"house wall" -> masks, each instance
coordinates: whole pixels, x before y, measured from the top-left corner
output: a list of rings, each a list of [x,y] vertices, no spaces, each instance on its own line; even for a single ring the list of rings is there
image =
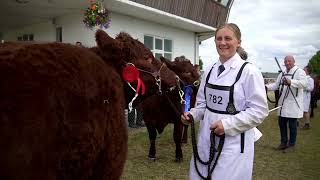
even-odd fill
[[[173,40],[173,52],[172,57],[175,57],[183,55],[193,62],[195,61],[196,47],[197,43],[195,43],[195,33],[193,32],[166,26],[148,21],[143,20],[115,13],[111,13],[112,22],[111,27],[105,30],[110,36],[115,37],[121,30],[128,33],[142,42],[144,41],[144,35],[150,35]],[[41,42],[52,42],[56,41],[56,27],[62,27],[62,41],[65,43],[70,43],[74,44],[76,41],[80,41],[85,46],[91,47],[96,45],[94,37],[94,30],[91,30],[85,27],[82,21],[84,15],[80,14],[72,14],[56,18],[47,22],[13,30],[4,33],[2,38],[6,41],[17,41],[18,36],[22,36],[24,34],[34,34],[34,40]]]
[[[55,27],[52,23],[52,21],[48,21],[48,22],[37,24],[35,24],[31,26],[27,26],[22,28],[11,30],[9,32],[5,32],[3,35],[3,40],[8,41],[17,41],[19,36],[21,36],[25,34],[34,34],[34,41],[45,42],[52,42],[56,40]]]

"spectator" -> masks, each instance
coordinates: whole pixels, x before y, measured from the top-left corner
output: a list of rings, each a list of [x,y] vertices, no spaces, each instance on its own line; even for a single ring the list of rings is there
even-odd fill
[[[314,87],[314,81],[312,77],[309,75],[312,73],[312,69],[309,65],[305,67],[304,70],[307,76],[307,85],[304,89],[304,102],[303,100],[304,108],[304,115],[303,113],[304,124],[303,129],[309,129],[310,127],[310,110],[311,92],[313,91]]]
[[[294,57],[290,55],[285,57],[284,62],[286,68],[286,72],[279,74],[277,79],[275,83],[269,84],[265,86],[270,90],[275,90],[279,89],[280,98],[277,105],[282,107],[278,109],[278,115],[279,117],[278,122],[280,130],[281,139],[280,144],[276,149],[279,150],[283,150],[289,148],[294,148],[296,143],[297,129],[297,119],[303,117],[303,90],[306,86],[306,75],[304,71],[296,66]],[[290,135],[290,139],[288,141],[287,126],[289,122]]]
[[[75,45],[78,46],[83,47],[82,43],[79,41],[77,41]]]

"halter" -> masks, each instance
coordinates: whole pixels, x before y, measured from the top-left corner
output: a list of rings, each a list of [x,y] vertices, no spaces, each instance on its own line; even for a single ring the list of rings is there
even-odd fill
[[[158,94],[160,95],[162,94],[161,85],[161,70],[164,65],[164,63],[162,63],[160,69],[158,71],[154,72],[147,71],[139,68],[137,68],[139,71],[150,74],[151,75],[155,78],[156,83],[159,88]]]
[[[138,72],[143,72],[149,74],[153,76],[159,89],[158,94],[162,95],[161,84],[161,70],[164,64],[163,63],[158,71],[154,72],[147,71],[140,68],[138,68],[132,63],[127,63],[125,68],[123,68],[122,74],[123,78],[127,83],[130,88],[135,92],[135,95],[129,103],[128,105],[129,111],[130,112],[131,112],[134,100],[138,97],[140,88],[141,88],[141,94],[142,96],[145,92],[145,86],[143,82],[140,78],[140,73]],[[135,81],[138,83],[136,89],[131,86],[133,85],[129,84]]]
[[[200,81],[198,80],[194,81],[192,84],[188,84],[179,78],[179,76],[177,76],[177,84],[179,92],[179,95],[181,100],[181,104],[185,104],[185,108],[183,109],[190,108],[190,103],[191,97],[190,99],[190,94],[192,94],[193,88],[197,88],[200,84]],[[181,89],[180,82],[183,86],[183,90]]]

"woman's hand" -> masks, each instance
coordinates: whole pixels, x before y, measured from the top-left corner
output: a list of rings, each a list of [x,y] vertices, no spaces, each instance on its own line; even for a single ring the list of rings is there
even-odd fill
[[[184,112],[181,116],[181,120],[183,124],[188,125],[190,124],[190,118],[187,116],[191,113],[188,112]]]
[[[213,130],[215,134],[219,135],[223,135],[225,132],[224,133],[224,128],[222,123],[220,119],[218,122],[216,122],[210,126],[210,130]]]

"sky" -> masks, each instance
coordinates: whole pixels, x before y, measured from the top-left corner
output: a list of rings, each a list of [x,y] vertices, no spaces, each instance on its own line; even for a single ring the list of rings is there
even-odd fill
[[[274,58],[276,57],[282,65],[285,55],[293,55],[298,66],[302,68],[306,65],[313,55],[320,50],[320,0],[235,0],[231,8],[228,21],[230,23],[236,23],[240,28],[242,35],[242,41],[241,46],[245,49],[249,56],[247,61],[254,63],[263,72],[276,72],[279,70]],[[204,69],[209,67],[218,60],[218,55],[215,47],[214,38],[210,38],[202,42],[199,48],[199,54],[204,63]]]

